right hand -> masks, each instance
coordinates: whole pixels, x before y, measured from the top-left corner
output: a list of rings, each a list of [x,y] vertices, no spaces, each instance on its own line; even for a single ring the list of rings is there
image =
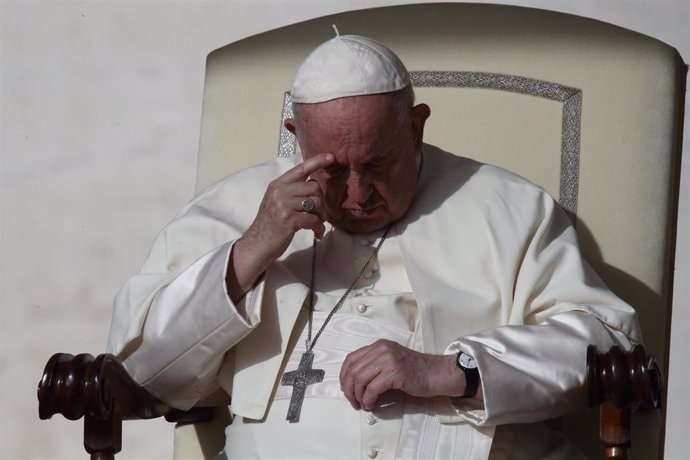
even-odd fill
[[[312,180],[307,180],[310,175],[319,170],[332,164],[336,160],[332,154],[327,153],[315,156],[299,164],[271,182],[268,186],[254,221],[242,237],[235,243],[228,273],[228,286],[233,301],[239,300],[254,284],[259,277],[287,248],[298,230],[307,229],[313,230],[317,238],[323,237],[325,216],[323,207],[324,199],[323,193],[318,183]],[[315,208],[309,212],[302,210],[301,203],[306,198],[311,198],[315,203]]]

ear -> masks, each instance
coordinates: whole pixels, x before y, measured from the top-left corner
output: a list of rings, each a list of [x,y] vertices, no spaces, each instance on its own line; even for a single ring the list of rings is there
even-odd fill
[[[284,122],[284,127],[293,134],[296,135],[296,126],[295,119],[293,118],[286,118]]]
[[[425,123],[431,113],[430,108],[427,104],[418,104],[411,109],[411,118],[415,148],[418,150],[421,149],[423,141],[423,136]]]

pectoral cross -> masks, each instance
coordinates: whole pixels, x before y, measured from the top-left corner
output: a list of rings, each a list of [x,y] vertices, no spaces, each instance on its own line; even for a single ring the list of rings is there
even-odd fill
[[[312,384],[322,382],[324,377],[325,371],[321,369],[312,369],[314,356],[312,351],[308,350],[302,355],[300,363],[297,370],[285,373],[281,380],[281,385],[286,386],[293,386],[293,390],[286,419],[291,422],[296,422],[298,421],[305,394],[306,387]]]

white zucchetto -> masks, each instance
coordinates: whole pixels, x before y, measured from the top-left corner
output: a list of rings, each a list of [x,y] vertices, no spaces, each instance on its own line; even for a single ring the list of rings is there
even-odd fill
[[[291,89],[291,95],[294,103],[319,103],[343,97],[386,93],[400,90],[410,84],[408,71],[400,60],[390,49],[371,39],[353,35],[338,35],[312,51],[296,72]]]

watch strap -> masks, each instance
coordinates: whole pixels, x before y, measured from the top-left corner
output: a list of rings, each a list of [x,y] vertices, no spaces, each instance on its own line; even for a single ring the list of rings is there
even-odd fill
[[[471,398],[477,393],[479,384],[480,377],[479,372],[477,367],[472,368],[466,367],[461,364],[459,360],[460,355],[464,352],[460,352],[456,358],[456,362],[459,368],[464,372],[466,380],[466,384],[465,391],[461,397],[462,398]]]

